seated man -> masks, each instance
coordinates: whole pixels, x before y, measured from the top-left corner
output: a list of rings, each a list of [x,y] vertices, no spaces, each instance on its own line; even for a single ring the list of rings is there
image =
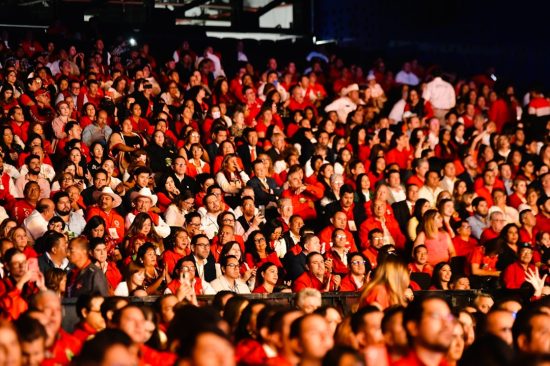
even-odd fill
[[[214,295],[216,292],[208,282],[204,281],[196,275],[196,268],[194,260],[190,255],[182,258],[176,263],[174,271],[172,275],[172,281],[167,286],[164,292],[166,294],[172,294],[176,296],[180,302],[188,298],[187,290],[190,289],[197,295]]]
[[[89,243],[87,239],[83,237],[72,238],[69,243],[68,254],[69,261],[74,265],[74,269],[69,274],[67,280],[67,297],[77,297],[83,294],[99,293],[102,296],[108,296],[108,288],[106,276],[101,269],[91,262],[89,255]]]
[[[347,228],[348,221],[345,213],[341,211],[336,211],[330,219],[331,224],[327,226],[318,234],[322,247],[322,252],[324,253],[329,251],[332,245],[332,234],[334,230],[339,229],[343,230],[348,244],[348,251],[357,251],[354,237],[352,233]]]
[[[360,253],[356,252],[348,253],[348,267],[349,271],[347,275],[342,279],[340,288],[339,290],[343,292],[356,292],[360,291],[367,282],[367,278],[371,270],[371,266],[368,260]]]
[[[375,228],[381,230],[384,234],[384,244],[392,244],[396,246],[396,248],[403,250],[405,245],[406,238],[401,231],[398,223],[393,217],[389,218],[385,216],[386,208],[386,203],[381,200],[373,200],[373,216],[369,218],[361,225],[359,233],[360,241],[365,244],[368,240],[368,233]]]
[[[303,183],[303,170],[299,165],[295,165],[290,168],[287,178],[289,184],[289,188],[282,192],[282,197],[292,199],[293,210],[294,214],[300,215],[305,220],[313,220],[317,218],[317,211],[316,213],[314,202],[320,200],[323,196],[323,189],[316,185],[307,185]]]
[[[326,270],[325,261],[322,255],[317,252],[310,252],[306,258],[306,271],[293,282],[293,292],[298,292],[305,288],[313,288],[322,292],[337,291],[340,285],[341,279],[339,275],[333,275]]]
[[[95,294],[84,294],[77,299],[76,308],[77,315],[80,321],[75,327],[72,335],[83,343],[87,340],[106,327],[106,322],[101,313],[101,306],[105,300],[101,295]]]
[[[143,188],[138,191],[132,192],[130,197],[133,204],[133,210],[126,215],[125,224],[126,229],[129,229],[136,215],[141,212],[148,214],[153,222],[155,231],[163,238],[170,236],[170,227],[165,222],[161,216],[151,210],[152,207],[156,205],[158,199],[157,195],[153,194],[149,188]]]

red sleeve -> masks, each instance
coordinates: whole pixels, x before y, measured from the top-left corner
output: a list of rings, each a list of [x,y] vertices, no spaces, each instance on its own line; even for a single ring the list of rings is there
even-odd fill
[[[9,320],[15,320],[23,313],[28,309],[28,305],[26,301],[22,298],[20,289],[16,288],[4,294],[0,299],[0,307],[4,313],[3,317]]]

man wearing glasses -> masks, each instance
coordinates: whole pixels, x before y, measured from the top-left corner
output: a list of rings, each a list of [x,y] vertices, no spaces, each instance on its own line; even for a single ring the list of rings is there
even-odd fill
[[[349,273],[343,278],[341,282],[340,291],[345,292],[356,292],[362,289],[367,280],[366,279],[368,274],[371,270],[371,265],[369,261],[360,253],[356,252],[348,253],[348,263]]]
[[[210,282],[216,279],[216,275],[215,260],[210,250],[210,242],[207,236],[203,234],[199,234],[192,237],[191,244],[192,256],[194,264],[196,267],[196,272],[199,278],[204,281]]]

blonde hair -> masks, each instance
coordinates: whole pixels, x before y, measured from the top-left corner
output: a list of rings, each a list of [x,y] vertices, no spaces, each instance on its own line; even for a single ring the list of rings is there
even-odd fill
[[[375,271],[374,278],[364,287],[359,300],[359,304],[364,304],[365,300],[374,289],[379,286],[384,286],[387,290],[390,306],[397,305],[406,306],[407,302],[405,292],[409,285],[410,281],[409,273],[405,264],[398,258],[390,255],[385,261],[378,265]]]
[[[427,238],[433,239],[436,238],[439,231],[439,229],[436,225],[435,219],[437,215],[439,215],[438,211],[434,209],[430,209],[424,213],[423,220],[423,230]]]

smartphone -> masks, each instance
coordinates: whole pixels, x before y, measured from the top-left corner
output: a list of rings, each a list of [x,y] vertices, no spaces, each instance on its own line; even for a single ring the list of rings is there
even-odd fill
[[[265,217],[265,211],[266,209],[265,205],[259,205],[258,210],[258,214],[264,217]]]

